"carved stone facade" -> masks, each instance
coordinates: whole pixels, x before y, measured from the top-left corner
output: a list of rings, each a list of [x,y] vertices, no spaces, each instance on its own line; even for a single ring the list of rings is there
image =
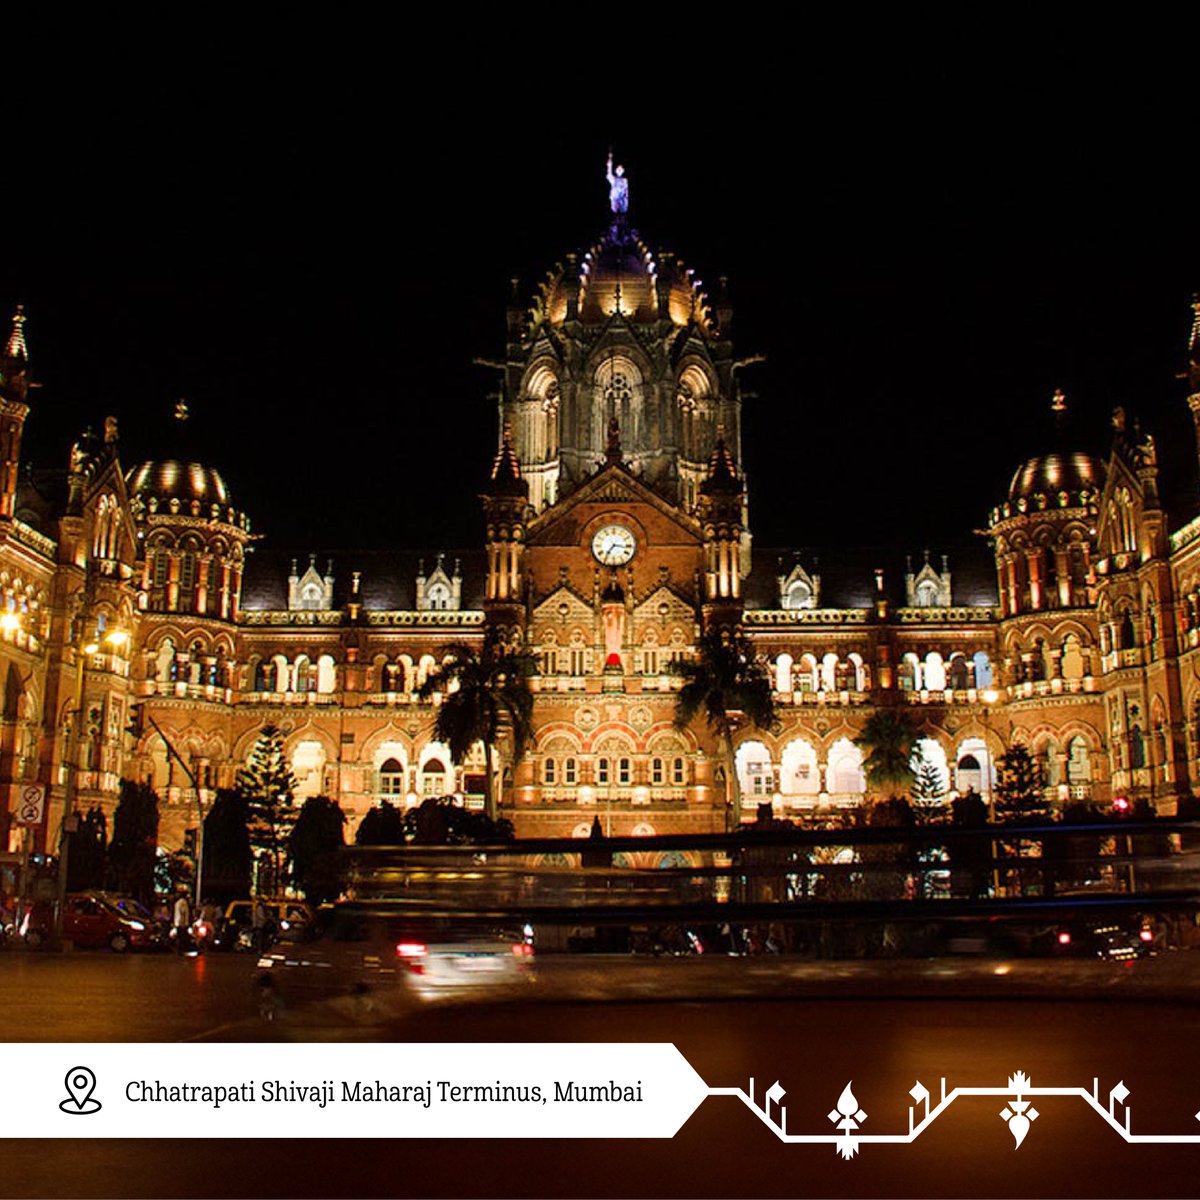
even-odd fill
[[[259,547],[219,472],[179,454],[122,470],[115,425],[77,444],[53,488],[18,484],[21,433],[28,410],[28,357],[20,312],[5,351],[0,402],[0,646],[5,685],[0,741],[0,843],[16,848],[15,797],[22,784],[45,783],[50,800],[35,843],[53,847],[61,821],[68,756],[78,764],[79,805],[114,807],[120,778],[152,778],[164,802],[163,845],[175,847],[197,819],[196,795],[148,721],[140,737],[127,732],[129,705],[137,700],[194,768],[204,802],[233,780],[265,722],[282,727],[301,794],[338,798],[355,824],[376,801],[458,793],[476,804],[483,793],[483,748],[460,765],[431,737],[435,708],[416,693],[449,642],[481,646],[487,625],[536,654],[534,745],[519,764],[497,746],[497,794],[521,835],[584,836],[597,815],[613,835],[721,831],[728,783],[715,740],[704,726],[675,730],[672,662],[689,656],[706,626],[740,625],[772,676],[780,717],[772,730],[737,729],[736,760],[747,820],[766,801],[782,815],[835,814],[867,799],[856,736],[877,706],[907,707],[923,729],[921,748],[950,791],[992,792],[995,760],[1016,740],[1035,752],[1052,803],[1145,799],[1170,812],[1200,770],[1200,517],[1172,531],[1159,500],[1154,445],[1119,414],[1106,464],[1060,443],[1023,465],[987,525],[991,549],[939,551],[914,571],[903,550],[751,549],[749,501],[741,466],[741,396],[725,285],[712,304],[676,257],[649,248],[620,215],[591,247],[552,272],[529,308],[510,306],[495,460],[486,479],[482,547],[389,555],[337,552],[322,572]],[[1200,373],[1193,360],[1191,405],[1200,427]],[[83,715],[71,734],[76,684]]]

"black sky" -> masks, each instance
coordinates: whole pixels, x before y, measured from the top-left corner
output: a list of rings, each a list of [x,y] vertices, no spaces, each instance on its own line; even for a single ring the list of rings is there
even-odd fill
[[[953,45],[900,26],[871,43],[803,44],[763,29],[717,58],[687,52],[613,55],[574,42],[535,50],[433,37],[396,44],[387,29],[330,24],[273,32],[153,31],[154,47],[106,27],[95,42],[31,44],[10,82],[0,304],[23,302],[39,391],[27,428],[27,451],[41,464],[62,464],[79,429],[118,414],[125,463],[173,453],[169,411],[179,396],[190,402],[192,451],[219,468],[269,544],[301,548],[476,545],[480,534],[476,487],[495,441],[493,379],[471,359],[501,354],[509,278],[520,275],[526,294],[562,253],[592,240],[606,221],[603,157],[610,140],[630,172],[633,221],[650,243],[676,250],[707,284],[727,274],[735,297],[737,349],[769,359],[746,374],[745,448],[755,540],[761,545],[895,542],[900,549],[963,543],[1005,492],[1017,463],[1046,444],[1050,392],[1065,388],[1084,448],[1104,450],[1112,406],[1123,403],[1158,435],[1176,525],[1195,508],[1195,454],[1178,371],[1200,272],[1191,121],[1169,30],[1140,50],[1118,41],[1099,54],[1063,35],[1021,37],[985,63],[983,31],[958,29]]]

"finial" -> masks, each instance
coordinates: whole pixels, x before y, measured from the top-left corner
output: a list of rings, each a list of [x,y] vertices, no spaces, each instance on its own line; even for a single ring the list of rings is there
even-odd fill
[[[333,572],[333,563],[332,559],[327,560],[327,565],[326,576],[332,576]]]
[[[110,415],[105,418],[104,433],[104,443],[109,447],[115,446],[118,440],[118,422],[116,417]]]
[[[13,317],[11,331],[7,342],[5,354],[7,358],[27,360],[28,356],[23,328],[26,318],[23,305],[18,304]]]
[[[189,419],[190,415],[188,404],[185,399],[181,398],[174,404],[174,419],[181,422],[185,422]]]
[[[361,571],[354,571],[352,574],[352,595],[356,596],[360,593]]]
[[[1056,388],[1052,397],[1051,410],[1055,413],[1063,413],[1067,410],[1066,399],[1066,395],[1062,388]]]
[[[315,568],[315,552],[309,552],[309,568]]]

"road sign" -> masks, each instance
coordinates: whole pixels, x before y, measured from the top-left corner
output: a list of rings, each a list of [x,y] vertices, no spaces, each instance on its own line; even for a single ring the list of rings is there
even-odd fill
[[[44,814],[46,786],[39,784],[20,785],[18,789],[17,803],[15,807],[15,823],[19,826],[36,826],[42,823]]]

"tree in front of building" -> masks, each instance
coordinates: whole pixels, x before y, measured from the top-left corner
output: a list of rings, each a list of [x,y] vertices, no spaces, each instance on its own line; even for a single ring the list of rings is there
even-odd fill
[[[355,836],[355,844],[362,846],[399,846],[405,843],[405,816],[397,806],[387,801],[381,801],[366,813],[359,824]]]
[[[1016,743],[997,761],[998,775],[995,791],[995,804],[997,819],[1003,822],[1016,823],[1043,818],[1047,811],[1043,790],[1044,782],[1040,768],[1024,745]]]
[[[250,894],[253,860],[249,828],[249,807],[247,799],[239,792],[221,788],[204,818],[204,871],[203,886],[205,898],[225,903],[244,898]]]
[[[684,730],[701,714],[718,742],[727,780],[726,811],[726,829],[732,832],[740,824],[741,798],[733,740],[734,724],[743,717],[756,729],[767,730],[774,724],[776,717],[770,678],[742,633],[723,630],[713,630],[700,637],[695,658],[675,661],[670,664],[671,673],[681,678],[683,683],[676,697],[674,724],[677,729]]]
[[[287,763],[283,734],[274,724],[266,724],[260,733],[252,749],[246,766],[237,775],[236,790],[246,799],[250,842],[260,866],[260,892],[280,893],[283,886],[287,839],[298,815],[294,806],[295,778]]]
[[[429,673],[418,694],[427,700],[437,692],[443,693],[434,724],[434,738],[447,745],[455,765],[464,763],[477,743],[483,745],[485,757],[485,811],[490,820],[497,819],[497,799],[495,795],[493,759],[502,729],[507,729],[511,738],[510,766],[520,762],[533,737],[533,695],[528,681],[536,666],[534,656],[506,645],[489,629],[480,651],[459,642],[442,649],[442,665]]]
[[[513,824],[507,819],[492,820],[483,812],[468,809],[451,796],[425,799],[418,807],[408,810],[404,815],[405,840],[420,845],[472,844],[493,844],[512,841],[514,835]]]
[[[919,731],[906,712],[889,709],[877,709],[867,720],[854,743],[864,752],[863,767],[868,787],[878,795],[894,798],[910,791],[914,785],[915,775],[912,764],[917,751]]]
[[[325,796],[314,796],[305,801],[289,834],[287,843],[293,881],[309,902],[319,904],[336,899],[341,894],[341,852],[344,847],[344,831],[346,816],[337,802]]]
[[[948,790],[943,779],[942,772],[935,763],[918,754],[914,771],[914,778],[911,790],[912,805],[919,820],[924,823],[936,822],[947,817],[944,800]]]
[[[93,807],[82,815],[76,814],[78,823],[76,829],[68,835],[70,839],[67,875],[67,887],[70,892],[103,887],[106,861],[107,821],[103,811],[98,807]]]
[[[132,896],[147,905],[151,904],[154,894],[159,818],[158,797],[150,784],[142,781],[121,780],[119,801],[113,816],[113,829],[107,855],[107,883],[110,888],[123,894]]]

